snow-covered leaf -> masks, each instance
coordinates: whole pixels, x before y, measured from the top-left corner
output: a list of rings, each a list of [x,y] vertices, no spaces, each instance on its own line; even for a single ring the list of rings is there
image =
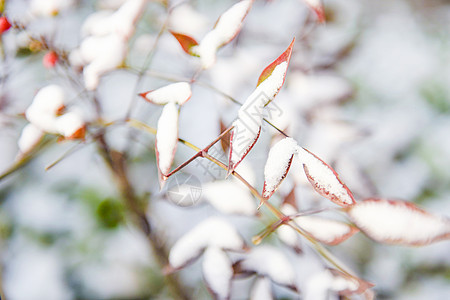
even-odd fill
[[[57,118],[55,123],[56,129],[59,133],[67,139],[83,139],[85,136],[85,129],[86,131],[85,123],[82,117],[77,112],[68,112]]]
[[[350,276],[336,269],[329,269],[329,271],[332,276],[331,286],[330,286],[332,290],[337,292],[341,295],[346,296],[350,296],[356,294],[360,294],[364,293],[367,289],[371,288],[375,285],[362,279]]]
[[[323,5],[322,0],[304,0],[305,2],[310,8],[317,16],[318,20],[320,23],[324,23],[325,21],[325,13]]]
[[[183,50],[187,53],[191,55],[195,55],[191,52],[191,48],[198,45],[198,42],[192,37],[182,33],[178,33],[173,31],[170,31],[170,32],[177,40],[181,46]]]
[[[143,98],[148,101],[152,103],[160,105],[164,105],[168,103],[175,103],[179,105],[182,105],[190,99],[192,94],[190,84],[186,82],[176,82],[178,83],[173,83],[151,91],[139,94]]]
[[[219,48],[228,43],[239,33],[243,21],[251,7],[253,0],[243,0],[234,5],[221,15],[213,29],[207,33],[198,45],[190,47],[188,53],[199,56],[201,60],[202,66],[205,69],[211,67],[214,63],[216,59],[216,53]]]
[[[30,123],[24,127],[19,138],[18,143],[19,150],[21,155],[29,152],[34,149],[34,148],[41,140],[44,134],[45,133],[34,125]]]
[[[160,180],[161,189],[164,182],[164,175],[169,173],[173,160],[176,151],[178,140],[178,109],[175,103],[170,102],[164,106],[162,113],[158,121],[156,139],[155,145],[157,162]]]
[[[281,65],[284,63],[286,63],[283,68],[284,68],[283,77],[282,75],[282,80],[279,84],[280,89],[284,82],[285,76],[290,60],[294,43],[295,42],[295,38],[294,38],[291,43],[285,51],[275,60],[264,69],[258,79],[257,86],[258,86],[268,78],[272,75],[277,66]]]
[[[103,36],[113,34],[121,37],[126,40],[130,38],[134,32],[136,22],[144,10],[147,0],[128,0],[123,3],[116,11],[112,12],[109,10],[101,10],[90,15],[84,22],[81,30],[83,36]]]
[[[306,216],[293,217],[293,221],[302,229],[319,241],[328,245],[336,245],[346,240],[359,231],[356,227],[350,225],[344,222],[315,216]],[[299,248],[298,233],[287,225],[282,225],[277,231],[278,234],[281,240],[295,249]],[[293,215],[298,213],[294,207],[288,204],[284,204],[281,209],[284,214],[289,215]]]
[[[291,50],[293,45],[293,41],[288,49],[290,51],[285,52],[273,63],[263,71],[264,77],[258,84],[258,86],[246,100],[238,112],[238,118],[233,124],[234,127],[231,133],[230,138],[229,160],[228,173],[231,173],[250,151],[255,144],[259,136],[263,119],[263,111],[266,105],[276,96],[283,84],[288,66]]]
[[[235,269],[243,273],[257,273],[257,274],[269,277],[275,283],[295,289],[296,276],[292,264],[283,252],[273,246],[265,245],[252,248],[251,252],[242,260],[235,265]]]
[[[204,184],[202,188],[202,193],[208,202],[217,209],[222,212],[228,214],[256,215],[256,205],[255,201],[248,190],[237,183],[233,181],[228,180],[226,181],[217,181]]]
[[[240,251],[246,246],[242,238],[236,230],[230,223],[219,217],[211,217],[200,223],[178,240],[171,249],[169,255],[169,262],[172,269],[180,269],[198,257],[206,247],[215,247],[226,250]]]
[[[419,246],[446,239],[450,239],[450,220],[444,217],[433,215],[423,210],[412,203],[404,201],[370,198],[346,209],[349,216],[353,223],[363,232],[373,240],[384,243],[415,246]]]
[[[327,299],[330,291],[337,293],[344,296],[350,296],[356,294],[362,294],[368,289],[374,286],[374,285],[359,278],[353,277],[334,269],[326,269],[311,275],[306,284],[304,300]]]
[[[209,289],[216,299],[229,299],[231,290],[231,280],[233,276],[233,272],[232,263],[225,252],[221,249],[216,247],[209,247],[205,250],[202,266],[203,276],[207,285]]]
[[[44,0],[46,1],[38,0],[32,0],[29,4],[31,13],[37,16],[44,17],[53,17],[58,15],[61,11],[66,10],[74,5],[74,0],[67,0],[63,1],[59,0]]]
[[[230,136],[229,159],[228,173],[231,173],[239,164],[253,147],[257,141],[260,134],[261,128],[261,124],[253,124],[254,121],[247,118],[247,123],[239,118],[233,124],[234,127],[232,131]]]
[[[341,182],[337,173],[331,167],[316,156],[307,150],[299,147],[299,159],[303,165],[305,173],[309,181],[317,192],[321,195],[335,203],[343,207],[355,204],[355,201],[351,192],[345,184]]]
[[[28,121],[41,130],[46,132],[53,133],[57,133],[55,125],[57,115],[64,109],[64,100],[65,96],[64,91],[60,86],[52,84],[45,87],[39,90],[39,91],[35,96],[30,106],[26,109],[25,115]]]
[[[261,276],[256,279],[251,290],[250,295],[250,300],[272,300],[274,299],[271,286],[271,282],[270,281],[267,277]]]
[[[326,244],[331,245],[336,245],[344,241],[360,230],[344,222],[328,219],[320,217],[310,216],[300,216],[302,217],[295,218],[295,222],[303,229],[310,234],[316,239]]]
[[[287,137],[276,143],[271,149],[268,156],[265,167],[264,172],[265,181],[264,182],[263,192],[262,193],[263,197],[267,199],[271,197],[286,176],[289,170],[292,160],[294,154],[297,150],[298,144],[294,139]]]

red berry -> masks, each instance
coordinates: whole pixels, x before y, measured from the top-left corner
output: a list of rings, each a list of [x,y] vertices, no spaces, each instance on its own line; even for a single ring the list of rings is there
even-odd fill
[[[58,54],[53,51],[49,51],[51,52],[46,53],[43,58],[43,63],[44,67],[50,69],[54,67],[58,61]]]
[[[0,35],[4,33],[6,31],[11,27],[11,25],[7,18],[5,16],[1,16],[3,17],[0,17]]]

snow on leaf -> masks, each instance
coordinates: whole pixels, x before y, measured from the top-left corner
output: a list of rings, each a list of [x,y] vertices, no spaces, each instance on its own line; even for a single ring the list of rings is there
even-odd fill
[[[209,247],[205,250],[202,266],[203,276],[207,285],[209,289],[215,297],[215,299],[229,299],[231,290],[231,280],[233,276],[233,271],[232,264],[226,253],[222,249],[215,247]]]
[[[356,294],[360,294],[364,293],[368,289],[374,286],[372,283],[366,281],[359,278],[350,276],[336,269],[329,269],[328,271],[332,276],[332,280],[330,286],[331,290],[335,291],[344,296],[350,296]]]
[[[243,260],[238,262],[238,270],[246,272],[252,272],[269,277],[275,283],[295,289],[296,276],[292,264],[283,252],[273,246],[264,245],[262,246],[254,247]]]
[[[356,294],[361,294],[374,285],[359,278],[352,277],[334,269],[326,269],[311,275],[306,284],[304,299],[308,300],[323,299],[327,298],[330,290],[344,296],[350,296]]]
[[[355,201],[351,192],[346,185],[342,183],[337,174],[331,167],[306,149],[299,147],[299,158],[303,166],[306,175],[309,181],[316,191],[321,195],[335,203],[343,207],[347,206],[354,205]]]
[[[245,157],[253,147],[257,141],[260,134],[261,128],[261,121],[256,121],[250,117],[244,119],[238,118],[233,124],[234,128],[233,129],[230,136],[229,158],[229,162],[228,173],[230,174],[239,164]]]
[[[190,84],[186,82],[176,82],[178,83],[173,83],[151,91],[139,94],[143,98],[148,101],[154,104],[163,105],[170,103],[175,103],[179,105],[183,105],[185,103],[190,99],[192,94]]]
[[[76,112],[68,112],[63,115],[57,118],[55,124],[56,129],[58,133],[65,137],[65,138],[70,139],[84,138],[85,132],[85,123],[81,116]]]
[[[271,76],[274,71],[276,67],[285,62],[286,64],[282,80],[280,87],[283,85],[287,68],[289,64],[295,39],[296,38],[294,38],[288,48],[274,61],[265,68],[262,72],[258,80],[257,85],[258,86],[263,82],[269,77]]]
[[[256,215],[256,205],[255,201],[247,189],[232,181],[216,181],[214,182],[207,183],[202,186],[202,193],[208,202],[218,210],[224,213],[229,214]]]
[[[331,245],[336,245],[344,241],[350,237],[354,234],[360,230],[344,222],[318,217],[312,216],[300,216],[302,217],[295,218],[295,222],[303,229],[310,234],[316,239],[326,244]]]
[[[200,56],[203,68],[206,69],[210,67],[214,64],[216,57],[216,53],[218,49],[231,41],[240,31],[243,21],[251,7],[253,0],[243,0],[234,5],[221,15],[213,29],[207,33],[201,41],[199,45],[191,47],[188,53]]]
[[[267,199],[271,197],[286,176],[289,170],[292,160],[293,156],[297,149],[298,145],[294,139],[288,137],[283,139],[274,145],[270,150],[266,163],[264,171],[264,176],[265,178],[263,190],[263,197]]]
[[[325,13],[323,5],[322,0],[304,0],[306,3],[310,8],[317,16],[318,20],[320,23],[324,23],[325,21]]]
[[[274,298],[272,293],[271,284],[270,280],[266,277],[262,276],[264,277],[258,277],[252,287],[250,295],[250,300],[273,300]]]
[[[34,125],[30,123],[24,127],[19,138],[18,143],[20,154],[25,154],[29,152],[34,149],[34,148],[41,140],[44,134],[43,131],[38,128]]]
[[[361,231],[374,240],[383,243],[404,245],[411,246],[419,246],[446,239],[450,239],[450,219],[443,217],[433,215],[423,210],[412,203],[404,201],[369,198],[346,209],[349,216],[352,221]]]
[[[191,55],[193,55],[195,54],[191,52],[191,48],[198,45],[198,42],[192,37],[185,34],[179,33],[172,31],[169,32],[177,39],[183,50],[187,53]]]
[[[232,225],[223,219],[218,217],[211,217],[200,223],[178,240],[171,249],[169,255],[169,262],[172,269],[180,269],[198,257],[206,247],[215,247],[226,250],[241,251],[245,246],[243,239]]]
[[[277,65],[270,74],[252,93],[246,100],[238,112],[238,118],[233,124],[234,127],[230,136],[229,163],[228,173],[231,173],[245,157],[256,143],[260,133],[262,124],[264,107],[275,98],[283,83],[288,64],[288,62],[284,61]]]
[[[81,29],[83,36],[93,35],[94,36],[104,36],[110,34],[114,34],[124,38],[125,39],[129,39],[135,30],[135,23],[144,10],[146,4],[146,0],[128,0],[123,3],[116,11],[112,12],[108,10],[102,10],[89,15],[83,24]]]
[[[160,178],[160,184],[162,188],[163,182],[163,176],[169,173],[173,160],[176,151],[178,140],[178,109],[175,103],[171,102],[164,106],[162,113],[158,121],[155,146],[156,150],[156,156],[157,162]]]
[[[35,96],[30,106],[26,109],[25,115],[28,121],[41,130],[46,132],[53,133],[57,133],[55,127],[56,116],[64,109],[64,97],[65,99],[64,91],[61,86],[55,85],[48,85],[40,90]]]
[[[336,245],[344,241],[359,231],[356,227],[350,225],[344,222],[324,218],[315,216],[305,216],[293,217],[293,221],[302,229],[311,235],[317,240],[328,245]],[[297,232],[288,226],[284,225],[277,229],[278,237],[284,242],[295,249],[299,248],[299,241]],[[291,204],[282,204],[281,211],[286,215],[291,216],[297,214],[298,212]]]

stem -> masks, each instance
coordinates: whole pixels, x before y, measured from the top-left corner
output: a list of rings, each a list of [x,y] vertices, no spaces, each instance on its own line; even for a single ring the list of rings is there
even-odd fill
[[[306,232],[301,229],[297,224],[292,222],[291,218],[285,215],[264,198],[259,192],[238,173],[236,171],[232,171],[232,175],[242,182],[256,198],[260,200],[260,203],[265,205],[279,220],[292,228],[305,238],[322,257],[332,265],[345,274],[353,278],[358,279],[358,277],[351,272],[348,268],[333,255],[321,244]],[[156,133],[157,130],[141,122],[133,120],[128,121],[132,126],[143,129],[153,134]],[[225,170],[228,170],[227,166],[223,163],[210,155],[204,151],[202,156]],[[197,152],[202,152],[200,148],[182,139],[179,139],[180,142]]]
[[[138,227],[145,235],[160,267],[160,269],[169,264],[167,250],[161,242],[159,237],[152,229],[149,221],[145,213],[145,207],[141,204],[129,180],[126,165],[126,159],[122,153],[112,150],[111,150],[104,137],[104,132],[98,136],[97,142],[98,142],[99,151],[110,170],[117,184],[120,193],[129,210],[133,213],[136,219]],[[164,277],[171,294],[178,299],[190,299],[186,291],[188,289],[182,286],[178,278],[177,274],[169,274]]]
[[[190,163],[194,160],[199,157],[205,157],[205,153],[207,153],[209,149],[213,146],[219,141],[230,131],[235,127],[231,126],[228,128],[219,135],[216,139],[203,149],[199,151],[193,156],[182,164],[180,165],[168,174],[163,176],[167,179],[168,178],[179,171]]]

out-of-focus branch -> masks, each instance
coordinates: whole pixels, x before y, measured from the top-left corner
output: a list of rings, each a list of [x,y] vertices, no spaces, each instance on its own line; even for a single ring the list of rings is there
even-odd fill
[[[146,215],[146,207],[140,200],[136,194],[133,187],[128,178],[126,160],[124,155],[120,152],[111,149],[106,140],[103,131],[98,136],[97,140],[99,151],[110,170],[117,185],[121,196],[130,212],[131,212],[138,227],[146,237],[158,263],[160,264],[161,269],[168,264],[168,252],[157,233],[151,228],[151,224]],[[165,280],[172,297],[176,299],[190,299],[187,288],[182,286],[177,274],[165,275]]]

